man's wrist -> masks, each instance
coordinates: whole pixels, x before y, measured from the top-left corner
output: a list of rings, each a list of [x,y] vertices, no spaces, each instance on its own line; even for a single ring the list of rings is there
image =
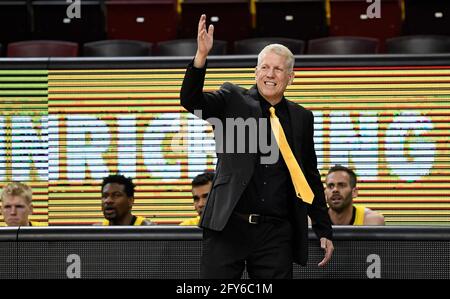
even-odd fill
[[[205,55],[200,54],[197,52],[195,57],[194,60],[193,66],[197,68],[203,68],[205,65],[207,56]]]

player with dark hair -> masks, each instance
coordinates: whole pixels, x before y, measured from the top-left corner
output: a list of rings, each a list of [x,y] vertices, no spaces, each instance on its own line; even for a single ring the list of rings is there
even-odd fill
[[[153,223],[143,217],[135,216],[131,213],[134,202],[134,194],[135,186],[131,178],[128,178],[122,175],[117,174],[115,175],[110,175],[103,179],[101,190],[102,198],[102,209],[105,220],[101,223],[95,224],[104,226],[113,225],[131,225],[135,226],[144,225],[153,225]]]
[[[198,226],[203,210],[206,204],[207,198],[211,189],[214,176],[214,172],[206,172],[195,176],[191,184],[192,186],[192,194],[194,203],[194,207],[198,214],[195,218],[192,218],[184,221],[179,225],[188,226]]]
[[[383,215],[366,207],[359,205],[354,205],[353,200],[358,195],[357,182],[357,177],[354,171],[342,165],[336,165],[327,172],[326,181],[325,195],[329,207],[328,212],[333,225],[383,225],[385,224]]]

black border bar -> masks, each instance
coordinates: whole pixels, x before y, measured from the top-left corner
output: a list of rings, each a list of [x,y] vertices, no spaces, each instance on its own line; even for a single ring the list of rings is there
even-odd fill
[[[119,57],[99,58],[95,57],[59,58],[55,57],[41,58],[0,58],[0,69],[47,69],[51,70],[66,69],[144,69],[148,68],[152,69],[165,68],[186,68],[187,64],[194,58],[190,56],[176,57],[156,56],[149,57]],[[450,54],[426,54],[422,55],[390,54],[377,54],[375,55],[297,55],[296,60],[295,67],[356,67],[411,66],[450,66]],[[257,62],[257,55],[226,55],[222,56],[208,56],[208,67],[225,68],[254,67]]]
[[[0,241],[47,241],[124,241],[163,240],[188,240],[197,241],[202,239],[202,229],[195,227],[173,226],[157,225],[159,226],[120,226],[112,227],[90,226],[30,227],[6,227],[0,228]],[[450,241],[450,226],[333,226],[334,240],[375,241]],[[312,229],[309,229],[309,237],[312,241],[317,238]]]

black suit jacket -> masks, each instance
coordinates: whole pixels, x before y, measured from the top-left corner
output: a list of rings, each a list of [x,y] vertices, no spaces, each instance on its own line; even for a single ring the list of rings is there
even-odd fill
[[[311,217],[313,228],[318,237],[332,238],[331,222],[327,212],[322,182],[318,170],[313,138],[314,122],[312,112],[293,102],[287,100],[287,105],[292,126],[293,140],[292,150],[315,196],[312,205],[304,203],[294,196],[292,200],[293,211],[290,219],[294,229],[294,238],[293,247],[294,261],[302,265],[306,264],[308,253],[308,228],[307,213]],[[227,82],[223,84],[219,90],[214,92],[203,92],[203,88],[206,68],[200,69],[194,68],[191,62],[186,72],[180,95],[181,105],[190,112],[201,111],[201,117],[213,125],[217,144],[218,130],[217,121],[222,121],[223,136],[229,133],[225,124],[227,118],[235,119],[240,118],[245,120],[251,118],[258,120],[262,115],[260,104],[257,98],[257,90],[255,86],[248,90]],[[232,212],[252,177],[258,157],[257,153],[228,153],[217,153],[216,175],[200,223],[201,227],[213,230],[220,231],[225,227]],[[222,145],[226,150],[226,141]]]

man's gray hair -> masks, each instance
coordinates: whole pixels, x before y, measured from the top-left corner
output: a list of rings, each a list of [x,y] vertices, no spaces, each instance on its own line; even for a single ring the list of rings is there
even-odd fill
[[[269,44],[262,50],[261,51],[258,56],[258,61],[257,65],[259,66],[265,54],[271,52],[284,57],[286,60],[286,65],[289,72],[292,72],[294,67],[295,59],[293,53],[286,46],[279,44]]]

